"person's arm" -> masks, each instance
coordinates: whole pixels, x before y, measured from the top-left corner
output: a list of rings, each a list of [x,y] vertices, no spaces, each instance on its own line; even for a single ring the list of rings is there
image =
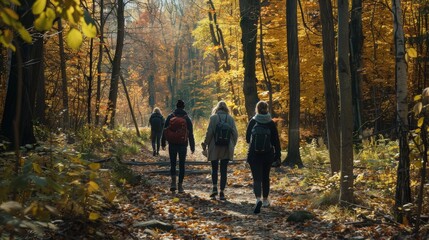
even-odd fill
[[[238,131],[236,127],[235,121],[231,115],[230,117],[230,121],[232,128],[232,139],[234,147],[235,147],[236,144],[238,139]]]
[[[256,123],[257,122],[253,119],[251,119],[248,124],[246,132],[246,142],[249,143],[250,143],[251,137],[251,131],[253,127]]]
[[[191,151],[193,154],[195,151],[195,143],[193,131],[193,125],[191,120],[188,116],[186,117],[188,128],[189,134],[188,139],[189,137],[189,143]]]
[[[213,116],[210,117],[208,126],[206,132],[205,136],[204,143],[206,146],[209,146],[211,141],[213,140],[214,128],[213,129],[214,121]]]
[[[274,158],[275,161],[280,160],[281,156],[281,150],[279,136],[277,128],[275,123],[273,122],[271,122],[271,143],[274,147],[275,151]]]
[[[166,147],[166,140],[164,134],[164,132],[161,137],[161,145],[163,149]],[[164,124],[164,129],[168,127],[170,118],[171,118],[171,115],[169,115],[165,121]]]

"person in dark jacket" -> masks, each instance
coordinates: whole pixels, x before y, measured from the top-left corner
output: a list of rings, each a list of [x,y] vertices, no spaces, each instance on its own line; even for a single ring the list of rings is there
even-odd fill
[[[207,151],[207,157],[208,161],[211,161],[212,171],[211,170],[213,187],[210,197],[215,200],[218,190],[217,186],[218,180],[218,170],[220,164],[220,185],[219,200],[226,200],[224,192],[225,188],[227,184],[227,175],[228,161],[233,160],[234,154],[234,149],[236,145],[238,137],[238,134],[234,119],[232,117],[229,113],[229,109],[224,101],[219,101],[217,105],[213,109],[210,118],[205,137],[204,141],[202,145],[204,151],[208,150]],[[229,141],[227,144],[223,145],[216,144],[216,128],[220,121],[227,123],[231,128],[231,133]]]
[[[246,132],[246,142],[249,143],[247,161],[249,164],[251,169],[253,180],[253,189],[256,199],[256,204],[254,210],[255,215],[260,212],[262,206],[267,207],[271,204],[268,198],[270,189],[270,171],[272,164],[276,161],[280,161],[281,155],[279,136],[277,128],[268,111],[268,103],[264,101],[259,101],[256,106],[256,115],[249,121]],[[252,133],[256,124],[264,125],[270,131],[270,149],[265,153],[257,153],[252,143]],[[262,201],[260,200],[262,195]]]
[[[162,144],[162,149],[165,150],[167,140],[165,131],[169,126],[171,119],[177,117],[184,118],[186,121],[187,139],[185,139],[184,143],[172,143],[172,141],[169,142],[169,146],[168,148],[170,160],[170,166],[171,184],[170,191],[175,192],[176,190],[176,171],[177,155],[179,158],[179,175],[178,184],[177,188],[179,193],[184,193],[183,183],[185,172],[185,163],[187,152],[187,148],[189,144],[192,155],[195,150],[195,142],[193,132],[193,125],[191,120],[184,109],[185,105],[182,100],[178,100],[176,104],[176,108],[173,113],[169,114],[165,122],[164,127],[164,133],[161,140]]]
[[[155,107],[150,117],[149,121],[151,129],[151,140],[153,152],[153,156],[159,156],[159,151],[161,143],[161,139],[164,125],[165,124],[165,120],[163,116],[162,115],[161,110],[157,107]]]

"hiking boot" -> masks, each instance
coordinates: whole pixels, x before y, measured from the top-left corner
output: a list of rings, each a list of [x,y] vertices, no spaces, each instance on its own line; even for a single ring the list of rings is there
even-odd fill
[[[261,200],[257,200],[254,210],[255,215],[256,214],[259,214],[261,209],[262,203],[262,201]]]
[[[210,195],[211,199],[215,200],[216,198],[217,193],[218,195],[217,187],[213,187],[212,192]]]
[[[262,203],[262,207],[269,207],[270,205],[270,201],[267,199],[263,199]]]
[[[175,190],[176,192],[176,176],[171,176],[171,182],[170,191],[174,192]]]
[[[225,195],[223,191],[221,191],[219,195],[219,199],[223,201],[227,200],[226,199]]]
[[[183,193],[186,191],[184,191],[182,183],[179,183],[178,186],[178,193]]]

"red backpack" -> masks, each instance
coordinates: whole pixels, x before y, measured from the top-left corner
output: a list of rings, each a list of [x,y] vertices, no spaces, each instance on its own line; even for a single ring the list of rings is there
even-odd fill
[[[187,143],[188,135],[187,123],[186,119],[186,115],[182,116],[177,116],[173,114],[173,117],[169,120],[169,124],[166,129],[165,127],[164,134],[164,135],[169,144],[185,144]]]

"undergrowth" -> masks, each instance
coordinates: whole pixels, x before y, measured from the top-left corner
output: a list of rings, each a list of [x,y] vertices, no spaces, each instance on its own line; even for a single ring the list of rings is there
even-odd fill
[[[46,129],[39,128],[37,133],[41,133],[45,142],[40,142],[36,145],[23,147],[18,160],[13,152],[4,152],[0,153],[3,160],[0,169],[2,176],[0,183],[0,232],[2,237],[37,238],[47,235],[56,234],[57,228],[67,222],[81,225],[79,234],[103,236],[101,232],[97,231],[95,226],[104,221],[102,213],[106,208],[112,208],[118,196],[122,196],[121,192],[128,184],[137,184],[141,181],[130,169],[120,162],[124,156],[136,154],[140,151],[141,140],[132,132],[125,129],[110,130],[91,127],[85,127],[76,132],[76,142],[72,145],[67,143],[69,136],[63,133],[46,132]],[[70,230],[71,226],[63,226]],[[55,222],[60,224],[51,224]]]

